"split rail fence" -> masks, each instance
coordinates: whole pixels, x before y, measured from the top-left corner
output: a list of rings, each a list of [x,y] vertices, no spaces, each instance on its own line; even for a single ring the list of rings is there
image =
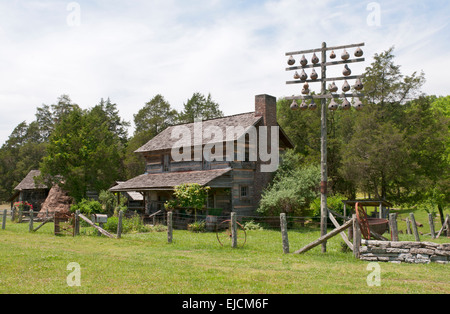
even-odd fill
[[[431,262],[450,263],[450,244],[439,244],[428,242],[421,242],[418,226],[422,225],[416,221],[412,213],[405,219],[406,225],[406,233],[414,235],[415,241],[399,241],[397,219],[397,214],[389,214],[389,222],[390,240],[381,235],[372,232],[372,236],[377,240],[362,239],[360,225],[355,214],[351,218],[342,216],[329,209],[330,226],[335,229],[293,253],[301,254],[321,244],[335,236],[340,235],[346,244],[357,258],[365,260],[424,263]],[[204,224],[205,231],[216,231],[218,226],[224,221],[229,221],[231,225],[231,231],[230,235],[232,247],[236,247],[238,226],[261,227],[265,229],[281,230],[282,248],[285,254],[290,253],[288,231],[303,230],[307,228],[320,230],[320,217],[289,217],[283,213],[279,217],[239,216],[234,213],[223,216],[184,214],[160,210],[144,218],[152,224],[163,224],[167,226],[167,243],[173,243],[173,229],[189,229],[195,221]],[[61,220],[70,224],[69,229],[73,236],[80,234],[80,218],[100,233],[110,238],[122,238],[122,222],[125,215],[123,211],[119,211],[117,234],[113,234],[103,229],[101,219],[95,215],[91,219],[78,212]],[[28,222],[30,232],[35,232],[48,222],[55,222],[55,235],[57,228],[58,218],[51,215],[38,219],[36,214],[32,210],[25,212],[18,211],[5,209],[0,214],[2,218],[2,230],[6,228],[7,215],[11,215],[11,221]],[[441,228],[437,230],[431,213],[428,222],[431,230],[428,235],[435,239],[446,235],[450,238],[450,217],[447,215]],[[33,225],[37,222],[41,223],[37,226]],[[347,236],[346,229],[350,230]]]

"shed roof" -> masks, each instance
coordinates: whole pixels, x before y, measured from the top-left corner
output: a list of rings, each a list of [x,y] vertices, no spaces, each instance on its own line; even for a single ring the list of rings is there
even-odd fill
[[[40,176],[41,173],[40,170],[31,170],[27,175],[15,188],[16,191],[29,190],[42,189],[46,189],[48,188],[45,184],[40,184],[36,185],[34,179],[36,177]]]
[[[172,187],[185,183],[196,183],[202,185],[206,185],[213,180],[231,171],[230,167],[225,169],[221,169],[198,171],[174,172],[170,172],[151,174],[144,174],[136,177],[125,182],[120,183],[109,190],[112,192],[144,191],[149,190],[169,190],[174,188]]]
[[[134,191],[125,191],[127,192],[123,192],[133,201],[142,201],[143,199],[143,195],[141,193]],[[127,181],[116,181],[116,184],[112,187],[115,187],[122,184],[126,182]]]
[[[131,200],[136,201],[143,201],[144,199],[143,195],[141,193],[133,191],[130,191],[126,192],[130,198]]]
[[[354,200],[344,200],[342,201],[343,203],[348,205],[353,206],[357,203],[359,203],[365,206],[379,206],[380,204],[383,206],[387,207],[391,207],[394,205],[393,204],[385,200],[381,199],[382,200],[366,199],[358,199]]]

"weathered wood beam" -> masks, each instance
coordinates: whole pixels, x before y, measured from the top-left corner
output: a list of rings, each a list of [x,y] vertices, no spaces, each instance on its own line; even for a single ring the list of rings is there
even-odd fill
[[[40,225],[33,230],[31,231],[36,232],[38,230],[44,225],[49,222],[53,220],[52,218],[47,218],[49,219],[44,220]]]
[[[323,81],[327,82],[332,81],[338,81],[347,80],[360,79],[364,77],[363,75],[355,75],[351,76],[343,77],[338,77],[324,78]],[[318,82],[322,82],[322,80],[322,79],[313,80],[309,79],[305,80],[300,80],[286,81],[287,86],[288,85],[295,84],[301,84],[307,82],[311,83]]]
[[[108,232],[102,228],[96,225],[89,219],[82,214],[79,214],[80,219],[81,218],[90,225],[96,229],[102,234],[110,238],[116,238],[116,237]]]
[[[441,234],[449,223],[450,218],[449,218],[450,216],[448,215],[447,215],[445,220],[442,226],[442,227],[438,233],[436,237],[437,238],[439,238]],[[450,230],[447,230],[447,234],[448,232],[449,234]]]
[[[365,46],[365,43],[356,43],[358,44],[340,45],[342,46],[326,47],[325,49],[326,51],[335,50],[344,49],[348,48],[361,47]],[[324,49],[322,48],[316,48],[314,49],[310,49],[306,50],[289,52],[285,53],[286,56],[294,55],[311,53],[320,52]]]
[[[365,58],[356,58],[358,59],[354,59],[338,61],[326,62],[325,65],[326,66],[336,65],[345,64],[355,63],[360,62],[364,62],[365,60]],[[323,65],[320,63],[316,64],[311,64],[303,66],[298,66],[288,67],[285,69],[286,71],[299,70],[304,69],[317,67],[321,67]]]
[[[290,96],[284,97],[284,99],[289,100],[299,100],[318,99],[323,99],[340,98],[347,97],[352,98],[350,97],[355,97],[359,98],[364,97],[364,94],[358,93],[342,93],[336,94],[338,93],[334,94],[317,95],[301,96]]]
[[[329,239],[333,237],[352,226],[353,222],[353,218],[344,224],[340,227],[335,229],[329,233],[323,236],[299,250],[294,252],[296,254],[300,254],[305,252],[321,244]]]
[[[353,245],[348,239],[347,235],[343,232],[340,233],[340,234],[344,241],[351,250],[353,251]],[[333,224],[336,228],[339,228],[340,226],[339,224],[330,210],[328,210],[329,214],[329,217]]]

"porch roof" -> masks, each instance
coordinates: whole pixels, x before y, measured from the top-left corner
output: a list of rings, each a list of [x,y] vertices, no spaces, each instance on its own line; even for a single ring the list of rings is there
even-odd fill
[[[125,182],[123,182],[109,189],[112,192],[144,191],[153,190],[172,190],[173,187],[184,183],[196,183],[202,185],[206,185],[213,180],[227,173],[232,170],[230,167],[225,169],[221,169],[198,171],[174,172],[168,172],[152,174],[144,174],[136,177]]]

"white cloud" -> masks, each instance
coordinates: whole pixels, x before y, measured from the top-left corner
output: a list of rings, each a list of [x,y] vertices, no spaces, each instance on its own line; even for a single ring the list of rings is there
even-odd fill
[[[285,52],[319,47],[324,40],[330,46],[365,41],[365,65],[356,65],[351,69],[358,73],[370,64],[372,55],[395,45],[396,63],[401,65],[405,74],[424,69],[428,83],[423,88],[430,94],[448,94],[442,63],[449,59],[448,7],[432,10],[416,1],[411,5],[381,1],[381,27],[367,26],[367,5],[370,1],[354,3],[349,1],[299,1],[295,0],[239,1],[175,1],[78,1],[81,9],[81,26],[69,27],[66,22],[68,1],[43,1],[1,2],[0,7],[0,58],[0,105],[2,109],[0,135],[0,143],[4,141],[15,126],[23,120],[32,121],[36,106],[51,104],[63,93],[69,94],[73,101],[86,108],[98,103],[101,97],[109,97],[117,104],[122,115],[130,121],[138,110],[157,93],[161,93],[178,111],[193,92],[210,93],[226,114],[253,111],[254,95],[265,93],[280,97],[299,93],[292,85],[286,86],[285,81],[291,79],[292,73],[283,71],[286,66]]]

